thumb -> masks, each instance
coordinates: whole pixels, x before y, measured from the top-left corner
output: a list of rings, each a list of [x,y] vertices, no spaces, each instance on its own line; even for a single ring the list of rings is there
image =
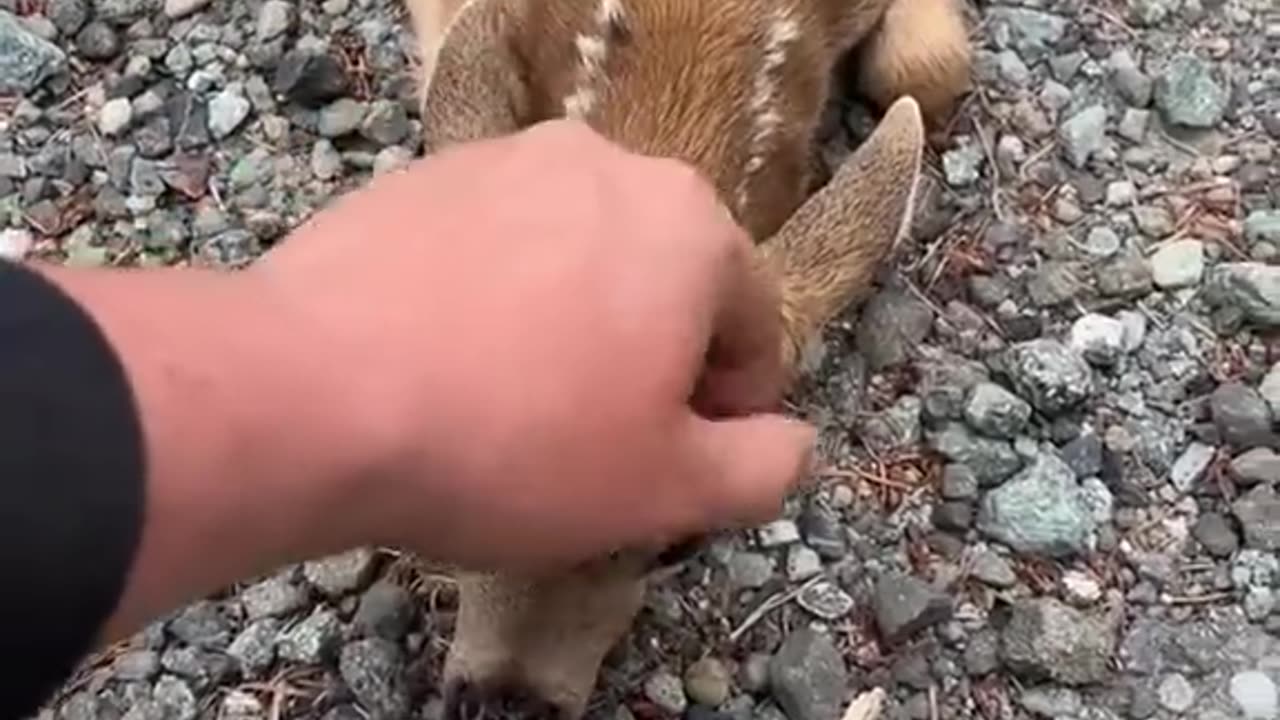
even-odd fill
[[[716,420],[698,419],[694,435],[698,461],[694,465],[702,469],[697,475],[704,498],[704,506],[713,525],[755,525],[770,521],[780,514],[785,497],[805,479],[810,471],[816,432],[810,424],[775,414],[760,414]]]

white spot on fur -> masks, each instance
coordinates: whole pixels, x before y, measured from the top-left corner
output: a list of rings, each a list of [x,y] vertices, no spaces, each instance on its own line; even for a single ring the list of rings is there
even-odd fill
[[[623,22],[624,10],[621,0],[600,0],[594,15],[595,25],[592,34],[579,34],[575,41],[579,64],[574,90],[563,100],[565,115],[572,119],[584,119],[595,107],[599,98],[598,87],[605,79],[603,67],[609,52],[608,40],[610,24]]]
[[[788,46],[799,37],[800,26],[785,8],[778,8],[774,13],[766,32],[762,58],[753,83],[753,92],[749,103],[753,124],[743,176],[737,188],[736,199],[739,212],[744,209],[748,201],[748,189],[751,181],[763,166],[774,136],[783,119],[777,109],[780,72],[786,61]]]

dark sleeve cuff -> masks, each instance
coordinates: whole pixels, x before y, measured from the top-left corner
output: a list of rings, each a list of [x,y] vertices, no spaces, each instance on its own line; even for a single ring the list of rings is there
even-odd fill
[[[0,687],[0,718],[20,718],[33,715],[91,649],[104,622],[116,608],[141,537],[145,497],[143,436],[128,378],[112,347],[91,317],[59,289],[29,268],[0,261],[0,493],[0,564],[4,574],[4,590],[0,595],[0,655],[10,660]]]

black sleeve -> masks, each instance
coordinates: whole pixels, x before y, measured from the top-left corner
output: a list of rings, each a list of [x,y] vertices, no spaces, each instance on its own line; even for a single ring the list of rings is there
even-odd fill
[[[139,544],[144,510],[144,458],[142,433],[130,385],[116,354],[89,315],[60,290],[26,267],[0,260],[0,484],[0,564],[5,576],[0,598],[0,656],[9,660],[0,688],[0,719],[33,716],[92,648],[100,627],[114,610]]]

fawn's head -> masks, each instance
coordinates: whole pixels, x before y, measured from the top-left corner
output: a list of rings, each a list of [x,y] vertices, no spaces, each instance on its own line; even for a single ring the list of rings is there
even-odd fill
[[[717,189],[722,202],[758,243],[757,264],[781,290],[780,318],[787,336],[779,351],[790,368],[827,320],[864,296],[880,263],[903,233],[912,208],[924,142],[921,107],[908,97],[891,104],[873,135],[845,161],[821,190],[806,199],[817,126],[837,58],[873,28],[890,0],[744,0],[716,3],[681,0],[468,0],[451,20],[438,48],[424,42],[430,74],[423,100],[424,143],[427,153],[454,143],[507,134],[543,120],[567,116],[580,119],[633,152],[683,160],[698,169]],[[445,670],[446,718],[453,720],[506,716],[576,718],[584,711],[605,654],[626,630],[642,603],[646,578],[667,548],[634,548],[566,572],[540,578],[460,573],[460,612]],[[412,8],[432,0],[409,0]]]

